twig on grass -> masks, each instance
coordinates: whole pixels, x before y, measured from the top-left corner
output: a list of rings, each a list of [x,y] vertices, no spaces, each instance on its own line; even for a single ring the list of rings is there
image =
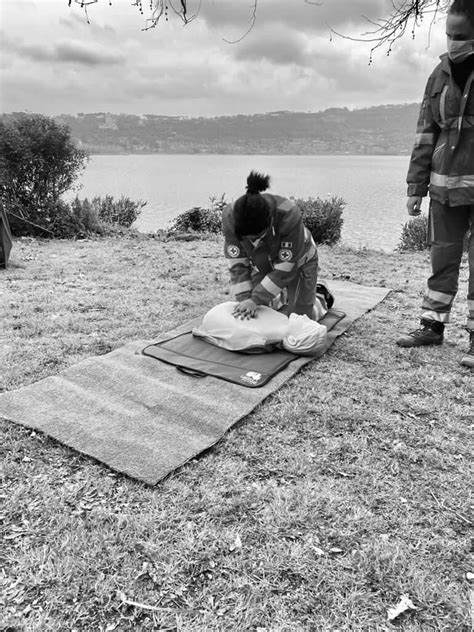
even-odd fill
[[[473,522],[458,512],[445,505],[442,505],[437,498],[431,489],[429,489],[429,491],[431,495],[434,499],[438,506],[441,510],[446,510],[454,514],[455,515],[464,522],[470,526],[473,526]]]
[[[117,596],[123,604],[130,606],[136,607],[142,609],[152,611],[174,613],[180,613],[184,611],[189,612],[197,612],[197,610],[193,609],[173,608],[161,607],[134,601],[127,598],[125,594],[121,591],[117,591]]]

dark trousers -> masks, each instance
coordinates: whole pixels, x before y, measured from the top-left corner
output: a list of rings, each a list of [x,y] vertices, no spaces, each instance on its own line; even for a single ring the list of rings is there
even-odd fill
[[[300,315],[306,315],[313,320],[315,319],[314,310],[314,306],[316,298],[316,293],[318,273],[318,256],[316,256],[299,268],[297,279],[287,287],[288,297],[288,316],[292,313]]]
[[[281,311],[289,316],[293,313],[300,315],[306,315],[313,320],[315,320],[315,315],[314,306],[316,299],[316,293],[318,273],[318,257],[317,253],[314,257],[299,268],[295,273],[287,285],[283,290],[280,297],[273,301],[271,306]],[[258,271],[254,271],[251,278],[253,287],[260,283],[265,275]],[[281,307],[283,302],[284,307]]]
[[[474,331],[474,205],[452,207],[431,199],[429,215],[429,230],[428,235],[430,247],[432,273],[428,280],[428,288],[422,303],[422,317],[445,323],[449,322],[452,304],[458,289],[458,281],[463,252],[463,246],[466,233],[471,230],[468,253],[469,264],[468,313],[467,328]]]

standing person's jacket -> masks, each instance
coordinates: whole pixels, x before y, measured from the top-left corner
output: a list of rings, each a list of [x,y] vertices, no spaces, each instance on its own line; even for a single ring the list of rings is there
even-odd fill
[[[469,75],[462,91],[454,79],[447,54],[441,56],[441,61],[429,78],[427,83],[418,121],[415,143],[407,176],[408,196],[427,196],[428,189],[431,198],[449,206],[474,205],[474,69]]]
[[[233,204],[229,204],[223,211],[223,229],[225,240],[225,255],[229,265],[230,278],[238,302],[250,298],[258,305],[266,305],[279,295],[282,290],[298,278],[298,269],[317,255],[316,246],[310,232],[304,225],[300,210],[294,202],[283,197],[266,193],[262,194],[271,206],[271,224],[262,240],[254,243],[246,237],[239,239],[235,233]],[[265,276],[253,288],[252,272],[256,269]]]

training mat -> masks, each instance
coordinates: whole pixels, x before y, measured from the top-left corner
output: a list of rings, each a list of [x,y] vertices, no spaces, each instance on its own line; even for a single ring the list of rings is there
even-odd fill
[[[150,484],[154,484],[180,466],[217,442],[231,426],[248,414],[261,402],[300,370],[311,358],[296,358],[261,388],[247,388],[212,377],[197,379],[181,373],[173,366],[142,354],[142,349],[158,340],[141,340],[124,346],[104,355],[87,359],[54,375],[27,386],[0,395],[0,417],[45,433],[77,451],[93,457],[118,471]],[[377,305],[391,291],[385,288],[363,286],[341,281],[331,281],[331,288],[336,298],[335,307],[347,314],[327,335],[331,341],[346,331],[352,322]],[[159,338],[170,338],[195,326],[201,319],[197,319]]]
[[[146,355],[176,366],[179,370],[195,377],[204,377],[211,376],[251,388],[262,387],[280,371],[299,356],[284,350],[278,350],[262,353],[246,353],[228,350],[214,345],[193,335],[188,324],[188,331],[178,334],[146,347],[142,352]],[[340,310],[332,309],[321,321],[329,332],[346,314]],[[317,355],[323,355],[324,351]]]

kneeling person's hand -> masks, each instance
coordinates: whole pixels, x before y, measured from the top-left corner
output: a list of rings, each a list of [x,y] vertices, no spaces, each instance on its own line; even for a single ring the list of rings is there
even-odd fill
[[[250,298],[240,302],[235,307],[233,311],[233,316],[237,318],[244,319],[248,319],[256,317],[257,304]]]

